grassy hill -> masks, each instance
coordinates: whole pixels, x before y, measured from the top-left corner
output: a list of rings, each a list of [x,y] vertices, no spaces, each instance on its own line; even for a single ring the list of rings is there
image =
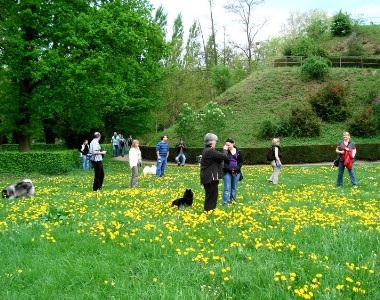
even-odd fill
[[[302,82],[299,67],[283,67],[279,68],[264,68],[255,71],[247,78],[229,89],[215,100],[221,105],[229,105],[234,113],[229,117],[229,128],[224,132],[218,133],[221,139],[228,137],[234,138],[239,147],[265,147],[271,142],[259,137],[260,128],[265,120],[277,120],[288,115],[293,107],[305,107],[309,105],[309,97],[327,84],[314,81],[310,82]],[[348,86],[348,103],[352,115],[368,106],[368,92],[370,86],[380,86],[380,70],[349,68],[332,68],[329,81],[340,81]],[[288,137],[282,138],[283,145],[295,145],[332,144],[341,139],[342,132],[348,128],[348,121],[340,123],[323,123],[321,136],[313,138],[294,138]],[[352,137],[358,143],[371,143],[380,141],[380,132],[372,138]],[[175,133],[173,126],[163,133],[170,135],[170,144],[175,143],[178,138]],[[158,140],[156,136],[149,144],[154,145]],[[200,137],[199,146],[203,145]]]
[[[318,82],[303,82],[300,75],[301,67],[283,67],[279,68],[265,67],[256,70],[247,78],[229,89],[215,100],[222,105],[227,105],[231,107],[234,113],[229,118],[229,127],[227,131],[219,133],[221,139],[228,137],[235,138],[237,145],[244,147],[266,147],[270,142],[259,137],[260,128],[265,120],[278,120],[287,116],[293,107],[305,107],[309,105],[309,97],[314,94],[326,84]],[[369,91],[377,88],[376,98],[380,99],[380,69],[332,68],[328,81],[338,81],[348,86],[348,100],[351,116],[367,107],[369,103]],[[343,131],[348,129],[349,120],[341,123],[323,123],[321,136],[313,138],[282,138],[283,145],[327,144],[336,143],[341,137]],[[355,42],[360,43],[365,50],[367,56],[380,55],[380,25],[355,26],[356,35]],[[348,37],[332,37],[326,34],[317,42],[332,55],[347,55],[348,49],[340,47]],[[380,132],[371,138],[365,138],[353,136],[354,140],[359,143],[371,143],[380,141]],[[170,142],[174,144],[178,140],[173,127],[163,131],[170,136]],[[158,140],[160,133],[150,140],[149,144],[154,145]],[[202,139],[200,138],[198,146],[202,146]]]

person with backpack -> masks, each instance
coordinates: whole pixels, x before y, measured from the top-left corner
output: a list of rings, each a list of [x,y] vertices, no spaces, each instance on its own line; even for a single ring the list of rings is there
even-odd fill
[[[343,132],[343,139],[337,144],[336,151],[339,155],[338,164],[338,171],[337,186],[339,187],[343,186],[343,175],[345,167],[348,169],[349,176],[353,187],[357,187],[358,183],[354,171],[353,163],[356,155],[356,147],[355,142],[351,141],[349,132]]]
[[[268,181],[271,184],[278,184],[278,179],[280,174],[280,170],[282,167],[281,159],[282,155],[280,144],[280,139],[275,137],[272,141],[272,145],[268,150],[267,156],[267,160],[271,162],[270,163],[273,169],[273,172]]]
[[[124,139],[123,134],[120,134],[119,147],[121,156],[124,157],[125,153],[126,144],[126,140]]]

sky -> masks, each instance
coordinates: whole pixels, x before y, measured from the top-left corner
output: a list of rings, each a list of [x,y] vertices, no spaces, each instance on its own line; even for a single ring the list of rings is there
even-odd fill
[[[257,24],[261,24],[266,19],[267,21],[256,37],[256,41],[263,41],[279,35],[282,27],[286,22],[291,12],[306,12],[315,9],[322,10],[328,13],[330,17],[341,10],[348,13],[354,18],[362,17],[368,25],[371,21],[375,24],[380,24],[380,0],[312,0],[265,0],[264,3],[255,7],[254,15],[257,16]],[[186,36],[190,27],[195,20],[199,20],[205,36],[209,36],[211,24],[210,19],[209,4],[209,0],[149,0],[155,9],[162,5],[165,11],[168,15],[168,35],[170,35],[174,20],[179,13],[182,14],[184,26]],[[223,40],[223,28],[226,28],[226,41],[240,41],[244,39],[241,27],[236,21],[237,17],[234,14],[225,12],[224,5],[235,0],[213,0],[213,10],[214,20],[216,27],[218,40]]]

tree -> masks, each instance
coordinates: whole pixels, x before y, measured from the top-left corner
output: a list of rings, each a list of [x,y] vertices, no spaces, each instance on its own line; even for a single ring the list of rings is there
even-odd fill
[[[152,19],[149,2],[133,0],[103,1],[80,0],[66,1],[60,0],[49,2],[37,1],[5,1],[6,4],[0,15],[0,35],[4,37],[0,60],[4,73],[4,77],[11,83],[13,93],[9,96],[8,105],[12,107],[14,112],[9,122],[20,144],[20,151],[29,151],[30,136],[38,126],[45,126],[45,132],[65,137],[69,142],[72,135],[88,131],[94,128],[104,128],[108,131],[133,128],[134,133],[142,132],[150,123],[145,118],[146,112],[153,108],[158,98],[156,84],[162,73],[162,59],[165,48],[164,33],[159,25]]]
[[[255,39],[260,29],[265,25],[266,21],[264,20],[261,24],[257,24],[253,23],[253,17],[254,7],[263,3],[264,3],[264,0],[260,0],[256,1],[252,0],[239,0],[225,5],[225,9],[229,12],[236,14],[238,17],[238,21],[243,27],[243,31],[246,37],[246,45],[242,46],[234,42],[235,47],[236,47],[243,51],[247,59],[248,65],[249,70],[251,70],[254,58],[255,49],[257,48],[257,43],[256,45]]]

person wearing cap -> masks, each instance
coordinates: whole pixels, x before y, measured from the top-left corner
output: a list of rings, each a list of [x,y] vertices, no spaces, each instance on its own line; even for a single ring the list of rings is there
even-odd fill
[[[227,148],[227,159],[224,160],[223,171],[224,169],[224,175],[223,180],[224,184],[222,201],[222,205],[227,205],[236,202],[236,197],[238,181],[240,181],[242,177],[241,168],[244,162],[242,153],[241,153],[240,149],[236,148],[234,144],[234,139],[228,138],[225,143],[225,145]]]
[[[204,138],[205,147],[202,153],[202,158],[200,164],[200,180],[202,185],[204,186],[205,192],[204,210],[207,212],[215,209],[216,208],[218,193],[218,188],[219,180],[223,178],[224,174],[223,169],[223,161],[228,158],[227,153],[227,147],[225,144],[222,152],[215,149],[218,138],[215,134],[211,133],[207,133]]]

